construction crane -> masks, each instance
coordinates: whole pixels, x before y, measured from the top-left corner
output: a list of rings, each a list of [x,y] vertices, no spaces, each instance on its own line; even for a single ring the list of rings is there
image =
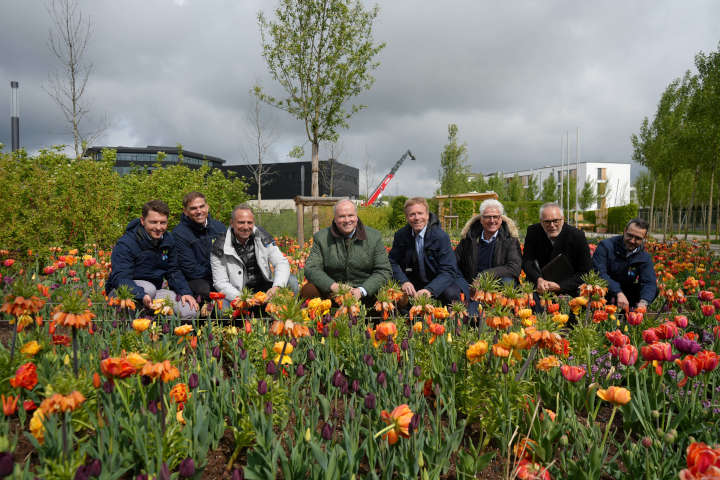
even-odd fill
[[[362,204],[362,206],[374,205],[377,201],[378,203],[383,192],[388,184],[392,179],[399,168],[409,156],[412,161],[417,160],[416,159],[409,149],[407,150],[395,164],[387,175],[383,179],[367,200],[367,201]]]

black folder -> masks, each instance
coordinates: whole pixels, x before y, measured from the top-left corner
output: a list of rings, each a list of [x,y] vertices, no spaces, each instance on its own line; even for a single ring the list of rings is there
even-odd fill
[[[542,268],[542,278],[550,281],[557,282],[575,275],[575,270],[567,257],[563,254],[559,254],[555,257]]]

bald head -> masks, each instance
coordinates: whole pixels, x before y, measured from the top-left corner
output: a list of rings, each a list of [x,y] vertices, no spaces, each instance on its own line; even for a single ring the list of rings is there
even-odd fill
[[[334,222],[339,231],[346,236],[352,234],[356,227],[358,222],[357,211],[355,204],[349,200],[344,199],[337,202],[334,206]]]

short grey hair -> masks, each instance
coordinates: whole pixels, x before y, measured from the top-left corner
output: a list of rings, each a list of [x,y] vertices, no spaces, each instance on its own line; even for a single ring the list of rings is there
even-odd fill
[[[342,198],[335,203],[333,207],[333,216],[337,215],[337,207],[341,204],[346,202],[351,204],[355,210],[356,214],[357,212],[357,208],[354,202],[348,198]]]
[[[560,211],[561,216],[564,220],[564,213],[562,207],[558,204],[554,202],[547,202],[542,205],[539,210],[539,218],[542,219],[542,215],[543,211],[547,208],[558,208]]]
[[[250,212],[253,216],[254,218],[254,212],[251,207],[247,204],[243,203],[238,205],[233,209],[231,216],[231,218],[234,222],[235,218],[236,212],[240,210],[245,210]]]
[[[479,207],[479,215],[483,215],[485,210],[488,208],[494,208],[499,209],[500,215],[504,215],[504,207],[501,202],[495,199],[487,199],[482,201]]]

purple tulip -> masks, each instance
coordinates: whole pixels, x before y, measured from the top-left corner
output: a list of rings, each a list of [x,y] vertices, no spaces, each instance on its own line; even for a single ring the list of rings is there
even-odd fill
[[[456,362],[452,362],[451,367],[451,372],[453,373],[457,373],[458,371],[458,367]]]
[[[3,478],[8,476],[13,473],[14,467],[14,458],[12,454],[8,452],[2,452],[0,455],[0,477]]]
[[[135,480],[148,480],[148,475],[146,474],[138,474],[135,478]]]
[[[305,374],[305,368],[303,364],[299,364],[296,369],[296,376],[299,377],[303,377]]]
[[[403,389],[403,394],[405,397],[409,399],[411,395],[411,390],[408,384],[404,384]]]
[[[265,411],[266,415],[272,415],[273,411],[273,408],[272,401],[267,401],[265,407]]]
[[[328,441],[332,439],[333,431],[333,430],[329,422],[325,422],[321,430],[321,435],[324,440]]]
[[[357,392],[359,389],[360,383],[359,385],[359,381],[360,380],[354,379],[351,384],[351,389],[353,393],[357,393]]]
[[[91,459],[86,463],[87,473],[92,477],[97,477],[101,474],[102,470],[102,462],[98,459]]]
[[[336,338],[340,337],[339,336],[339,330],[335,329],[333,332],[333,336]]]
[[[363,361],[370,367],[372,367],[374,364],[374,360],[371,354],[365,354],[363,357]]]
[[[244,471],[241,467],[241,469],[234,469],[231,476],[231,480],[244,480]]]
[[[684,337],[679,337],[672,340],[675,348],[682,353],[689,354],[694,354],[699,352],[702,348],[700,344],[694,341]]]
[[[180,464],[178,468],[179,477],[188,478],[192,477],[195,473],[195,467],[194,460],[190,457],[186,457]]]
[[[347,381],[344,376],[340,370],[337,370],[333,373],[331,382],[334,387],[341,388],[345,383],[346,385]]]
[[[313,361],[316,359],[316,355],[313,349],[309,349],[307,353],[308,362],[309,361]]]
[[[209,333],[208,336],[208,342],[211,343],[213,341],[214,337],[212,333]]]
[[[156,415],[158,412],[158,410],[157,401],[152,400],[148,405],[148,409],[151,413]]]
[[[322,337],[328,337],[329,333],[329,327],[326,325],[324,325],[322,331]]]
[[[408,432],[409,430],[410,435],[412,435],[412,433],[418,429],[420,422],[420,417],[416,412],[412,417],[408,427]]]
[[[239,357],[241,360],[245,360],[247,357],[247,351],[243,349],[242,348],[239,352]]]
[[[159,479],[157,480],[169,480],[171,479],[169,469],[166,463],[163,463],[162,466],[160,473],[157,478]]]
[[[271,361],[267,363],[266,368],[266,373],[269,375],[275,375],[277,372],[277,367],[274,361]]]
[[[196,373],[192,373],[189,377],[188,381],[188,385],[190,389],[194,389],[198,387],[199,381],[198,375]]]
[[[262,396],[266,394],[268,390],[268,388],[267,384],[265,380],[259,380],[257,388],[258,394]]]
[[[402,340],[400,347],[402,349],[400,350],[407,351],[409,348],[409,342],[407,338]]]
[[[238,348],[242,349],[244,348],[244,344],[243,339],[239,337],[237,341],[237,344]]]
[[[387,376],[385,372],[381,371],[377,373],[376,379],[377,383],[383,387],[383,388],[386,387],[387,383]]]
[[[367,330],[366,329],[364,333],[366,338],[366,339],[370,339],[370,332]]]
[[[393,353],[394,351],[394,344],[392,340],[392,339],[389,338],[383,348],[385,353]]]
[[[365,396],[364,401],[364,405],[366,409],[372,410],[376,408],[376,397],[373,393],[369,393]]]
[[[212,350],[212,355],[215,359],[219,360],[220,358],[220,348],[219,346],[215,346]]]
[[[170,330],[170,327],[168,323],[164,323],[162,327],[162,330],[163,334],[169,334]]]
[[[296,338],[293,337],[290,341],[290,343],[293,347],[297,347],[298,342]]]
[[[508,366],[507,362],[503,362],[502,367],[502,372],[503,374],[507,374],[509,370],[509,366]]]
[[[101,360],[105,360],[105,359],[109,358],[109,350],[106,348],[101,351]]]
[[[419,378],[421,376],[422,372],[421,366],[417,365],[413,368],[413,375],[417,378]]]
[[[114,390],[114,383],[113,379],[108,379],[107,381],[103,383],[102,387],[104,392],[108,394],[112,393]]]

